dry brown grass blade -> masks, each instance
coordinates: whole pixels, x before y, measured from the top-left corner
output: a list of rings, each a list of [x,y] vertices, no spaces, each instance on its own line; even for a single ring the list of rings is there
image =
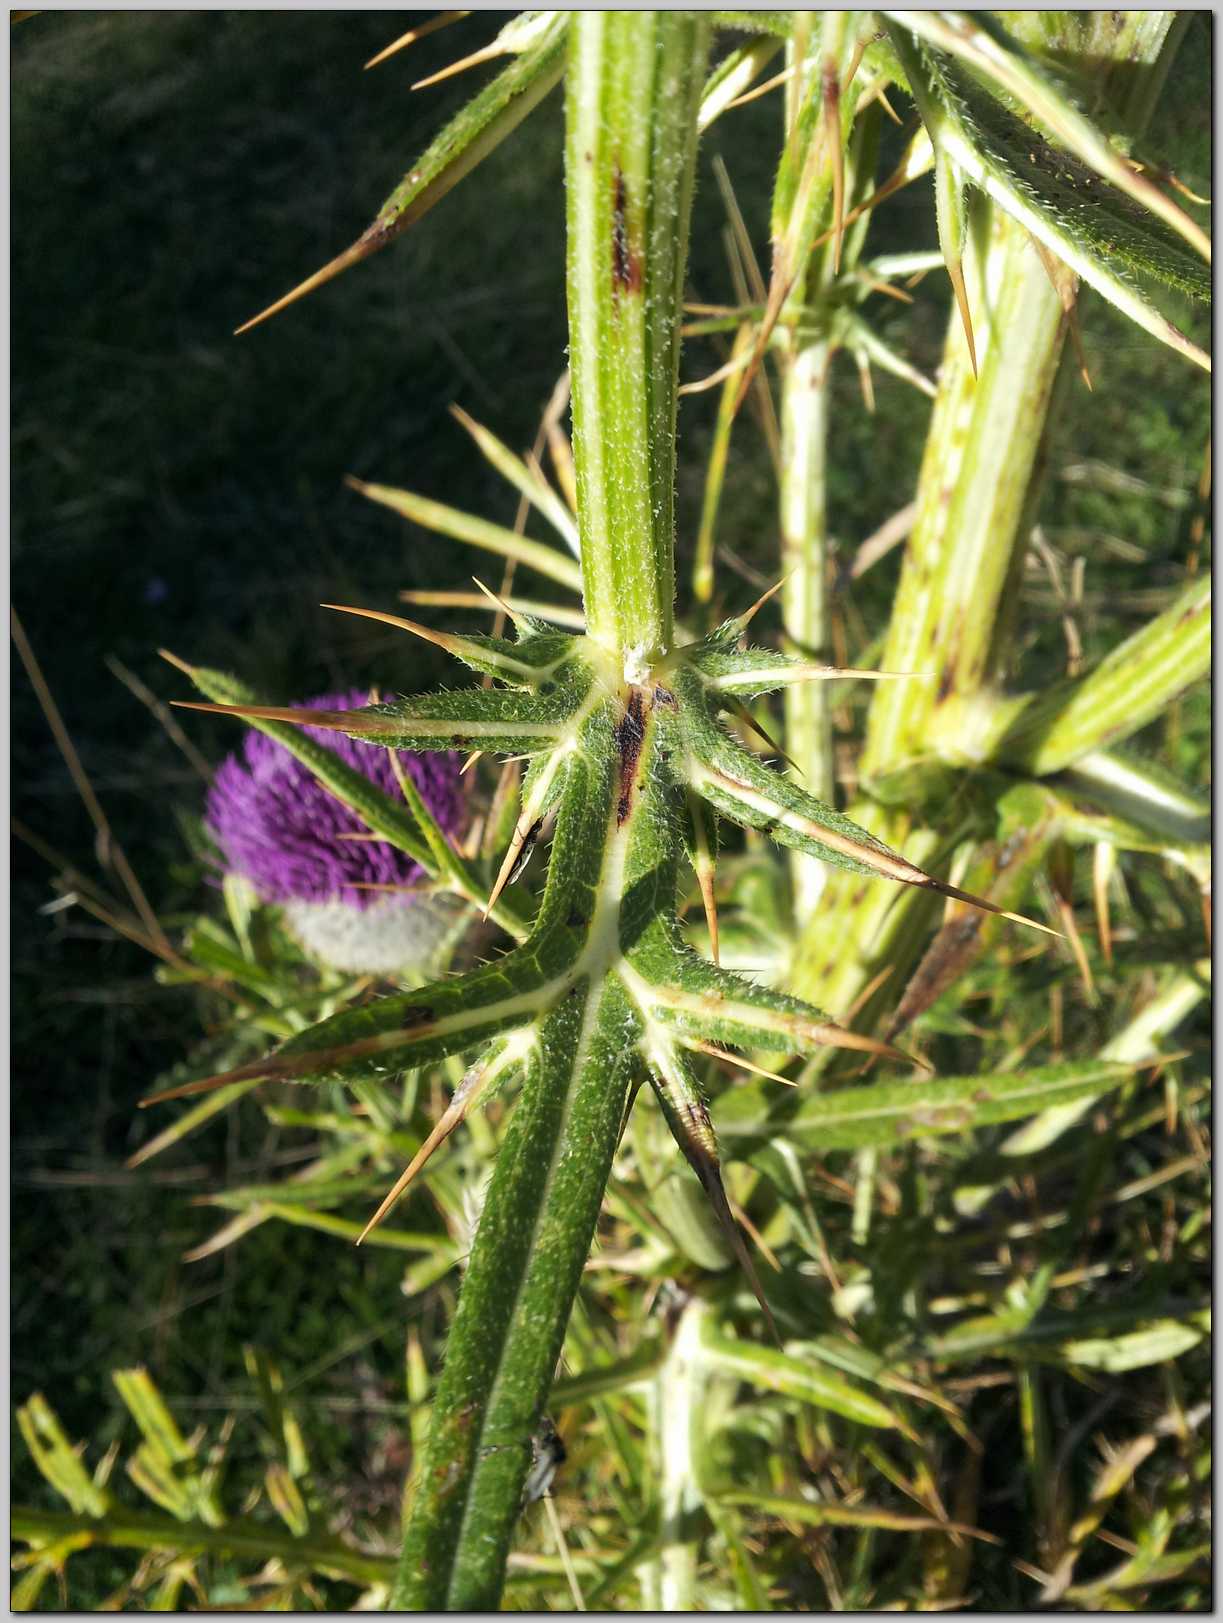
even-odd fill
[[[162,956],[174,957],[173,949],[121,846],[115,837],[69,734],[14,607],[11,611],[11,631],[14,643],[48,725],[78,793],[95,827],[99,861],[117,874],[156,950]]]
[[[113,655],[106,655],[105,662],[107,667],[154,716],[171,740],[184,755],[198,774],[206,781],[211,782],[213,768],[180,727],[165,702],[155,694],[132,672]]]

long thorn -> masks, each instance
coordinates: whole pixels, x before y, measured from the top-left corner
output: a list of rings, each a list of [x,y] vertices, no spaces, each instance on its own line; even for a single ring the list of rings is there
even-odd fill
[[[719,922],[715,891],[715,880],[712,868],[702,863],[695,871],[701,895],[703,908],[710,938],[710,954],[712,962],[716,965],[720,964],[720,947]]]
[[[410,88],[415,91],[431,86],[463,72],[472,67],[506,53],[503,47],[495,40],[489,45],[469,54],[439,71],[413,84]]]
[[[742,616],[738,617],[737,623],[744,628],[749,624],[763,606],[784,587],[795,571],[790,571],[775,584],[762,594],[757,600]]]
[[[797,1087],[798,1083],[794,1080],[763,1068],[736,1054],[698,1039],[685,1039],[685,1046],[747,1071],[777,1082],[789,1087]]]
[[[505,599],[495,593],[477,577],[473,576],[472,580],[477,587],[498,609],[504,615],[509,618],[516,627],[521,627],[524,623],[520,614],[515,611]]]
[[[449,652],[453,652],[457,640],[452,636],[434,631],[417,623],[384,611],[321,602],[321,608],[382,622],[415,635]]]
[[[418,40],[466,16],[469,12],[460,10],[442,12],[427,22],[411,29],[399,37],[364,64],[364,69],[368,70],[380,64]]]
[[[722,702],[774,752],[801,776],[805,775],[797,763],[780,745],[756,719],[746,705],[733,694],[725,694]]]
[[[402,725],[391,718],[366,717],[360,725],[353,724],[366,713],[358,711],[315,710],[302,708],[252,705],[227,705],[194,701],[171,701],[172,707],[243,718],[283,721],[296,725],[318,727],[323,729],[375,735],[402,732]]]
[[[366,230],[358,240],[275,302],[235,329],[234,336],[239,336],[251,330],[327,283],[370,255],[383,245],[386,233],[375,224]]]
[[[978,377],[978,367],[973,326],[961,261],[947,262],[947,270],[952,283],[965,335],[970,362],[974,378]]]

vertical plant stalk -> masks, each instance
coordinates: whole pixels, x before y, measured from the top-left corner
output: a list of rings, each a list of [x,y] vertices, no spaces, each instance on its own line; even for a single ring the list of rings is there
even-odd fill
[[[694,122],[705,55],[705,24],[699,15],[602,12],[573,14],[567,105],[568,294],[570,321],[573,431],[586,620],[589,635],[641,671],[669,651],[673,637],[674,563],[674,477],[679,327],[695,157]]]
[[[828,542],[826,484],[831,346],[827,336],[829,312],[818,307],[832,280],[843,242],[836,240],[804,255],[779,318],[775,345],[781,380],[779,494],[783,625],[789,649],[804,659],[829,664]],[[778,180],[772,229],[775,244],[794,237],[805,198],[808,218],[801,222],[800,241],[827,230],[845,176],[839,89],[859,20],[856,12],[826,13],[807,18],[787,44],[786,128],[795,138],[787,139]],[[827,803],[835,804],[830,688],[815,682],[793,685],[784,695],[787,746],[809,792]],[[817,902],[828,872],[822,864],[800,853],[791,854],[796,916],[805,920]],[[805,192],[794,171],[819,164],[810,190]],[[806,144],[797,138],[806,123]]]
[[[694,1524],[703,1501],[699,1480],[699,1454],[705,1377],[701,1338],[711,1309],[705,1300],[693,1296],[680,1313],[669,1349],[648,1391],[651,1463],[658,1500],[660,1546],[657,1555],[643,1572],[643,1601],[646,1609],[667,1612],[689,1612],[696,1609],[696,1575],[700,1529]]]
[[[942,705],[974,695],[993,677],[1003,656],[995,633],[1018,555],[1039,446],[1052,396],[1063,337],[1063,309],[1041,259],[1025,233],[995,210],[992,219],[980,221],[985,252],[976,252],[971,240],[963,262],[976,340],[978,373],[975,378],[958,312],[952,312],[941,380],[919,483],[917,516],[907,549],[882,662],[885,669],[920,673],[922,680],[882,684],[872,699],[862,771],[873,782],[927,753],[930,724]]]
[[[622,889],[635,877],[636,800],[617,783],[610,737],[584,751],[575,733],[568,772],[587,812],[558,826],[545,898],[532,940],[544,956],[556,934],[555,905],[587,932],[578,975],[566,996],[537,1016],[523,1086],[485,1201],[450,1338],[390,1603],[391,1609],[489,1610],[499,1601],[535,1430],[549,1390],[625,1114],[634,1069],[633,1018],[623,986],[609,971],[620,955]],[[706,32],[700,17],[649,13],[579,13],[571,17],[567,104],[568,275],[576,474],[586,617],[593,661],[611,687],[640,679],[671,647],[673,617],[673,489],[678,329]],[[598,878],[578,920],[570,875],[592,867]],[[651,876],[674,892],[674,862]]]
[[[829,346],[822,338],[804,341],[788,338],[782,363],[780,512],[783,626],[788,650],[815,663],[832,663],[828,653],[829,640],[826,488]],[[801,771],[804,786],[824,802],[836,804],[829,683],[792,683],[784,697],[786,734],[790,754]],[[828,869],[810,857],[793,852],[791,862],[797,919],[808,917],[823,888]]]
[[[1055,381],[1061,345],[1062,308],[1036,251],[1021,231],[1000,215],[982,220],[976,244],[971,235],[963,264],[975,324],[978,376],[974,374],[959,313],[951,311],[941,378],[919,483],[917,520],[909,543],[882,661],[884,669],[920,673],[920,679],[881,683],[872,698],[862,769],[865,789],[888,801],[903,799],[904,772],[929,752],[929,728],[939,706],[954,700],[960,709],[991,678],[1001,656],[996,624],[1013,574],[1039,445]],[[843,1013],[875,976],[892,971],[877,993],[879,1002],[894,1001],[916,961],[922,930],[933,915],[929,898],[910,895],[882,898],[844,874],[830,875],[820,907],[801,929],[790,974],[793,991]],[[848,813],[919,863],[928,862],[940,842],[904,810],[873,807],[865,795]],[[1024,344],[1004,341],[1007,333],[1025,333]]]

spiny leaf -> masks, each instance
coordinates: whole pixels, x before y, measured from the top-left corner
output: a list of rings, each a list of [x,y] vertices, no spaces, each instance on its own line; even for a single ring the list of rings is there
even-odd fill
[[[305,281],[238,329],[246,332],[378,251],[422,216],[510,134],[559,80],[564,67],[566,15],[558,12],[538,40],[455,116],[385,201],[373,222],[354,244]]]
[[[1129,163],[1096,125],[1076,105],[1072,93],[1048,67],[1043,66],[987,12],[885,12],[930,43],[957,56],[1011,94],[1074,155],[1142,207],[1157,215],[1210,263],[1212,246],[1204,231],[1171,199]]]
[[[323,1074],[345,1080],[382,1076],[475,1046],[495,1034],[529,1023],[546,1009],[556,992],[556,974],[549,976],[538,953],[522,948],[498,960],[407,995],[390,997],[329,1017],[285,1043],[274,1054],[214,1077],[195,1080],[160,1092],[141,1102],[146,1106],[256,1078],[291,1081]]]
[[[1129,1062],[1094,1059],[1006,1074],[944,1077],[916,1082],[886,1082],[863,1087],[848,1087],[806,1097],[785,1123],[785,1135],[827,1151],[879,1147],[944,1133],[960,1133],[1037,1114],[1052,1105],[1093,1098],[1114,1089],[1134,1075],[1135,1066]],[[715,1122],[722,1137],[752,1137],[770,1132],[773,1095],[750,1084],[723,1094],[714,1109]]]
[[[701,710],[701,702],[690,678],[681,680],[688,703],[684,711],[685,736],[689,751],[686,769],[689,784],[729,820],[766,833],[779,843],[803,851],[850,871],[875,874],[939,893],[1054,935],[1059,932],[963,891],[922,871],[846,818],[764,764],[739,746]]]
[[[1209,282],[1200,261],[1187,254],[1176,238],[1069,154],[1050,145],[997,102],[950,58],[937,58],[920,40],[906,39],[904,30],[891,23],[888,28],[937,149],[1087,283],[1142,328],[1209,372],[1211,358],[1150,305],[1131,278],[1139,273],[1198,298],[1209,297]]]
[[[789,1053],[810,1053],[822,1047],[836,1047],[893,1059],[901,1063],[915,1063],[911,1058],[865,1035],[846,1030],[811,1005],[785,994],[754,984],[672,943],[661,945],[656,938],[640,944],[618,971],[648,1021],[658,1022],[684,1035],[748,1049],[763,1048]]]
[[[710,693],[756,697],[789,685],[808,681],[925,679],[921,675],[832,667],[799,660],[775,650],[752,648],[741,651],[728,651],[711,637],[695,647],[684,650],[685,662],[705,676]]]
[[[491,753],[532,753],[556,744],[564,735],[572,695],[566,690],[544,698],[492,689],[468,689],[451,692],[435,692],[357,710],[335,711],[276,706],[175,702],[176,707],[259,721],[271,721],[343,732],[354,738],[374,742],[393,749],[470,751],[473,745]]]

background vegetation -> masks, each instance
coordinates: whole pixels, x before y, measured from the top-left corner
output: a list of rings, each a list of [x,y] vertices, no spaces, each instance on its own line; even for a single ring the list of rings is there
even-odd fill
[[[357,234],[409,159],[470,92],[464,80],[408,95],[407,85],[460,53],[449,32],[365,77],[359,68],[399,27],[387,13],[40,14],[13,34],[13,600],[107,814],[170,933],[209,901],[196,831],[203,780],[113,668],[116,661],[159,695],[171,692],[154,651],[160,645],[236,670],[266,695],[312,694],[367,679],[423,688],[439,674],[427,650],[321,612],[320,601],[390,603],[402,588],[466,585],[470,559],[345,490],[345,473],[402,484],[509,524],[517,504],[445,412],[458,402],[513,446],[528,445],[565,357],[560,99],[558,95],[397,247],[256,333],[234,341],[231,329]],[[74,908],[46,914],[53,866],[20,840],[13,853],[13,1403],[43,1390],[71,1435],[101,1447],[132,1430],[108,1371],[146,1363],[183,1429],[239,1414],[230,1457],[254,1468],[260,1447],[240,1417],[256,1403],[242,1348],[252,1342],[275,1356],[310,1440],[316,1478],[351,1526],[394,1517],[403,1477],[403,1357],[409,1317],[431,1350],[447,1316],[437,1300],[406,1302],[394,1251],[362,1250],[278,1223],[197,1264],[181,1259],[216,1223],[190,1197],[284,1173],[308,1153],[302,1136],[242,1109],[144,1169],[125,1173],[122,1163],[154,1130],[134,1104],[200,1035],[196,995],[152,980],[147,957]],[[1053,440],[1042,522],[1056,545],[1086,561],[1078,625],[1089,657],[1147,619],[1184,572],[1209,426],[1209,390],[1177,360],[1087,297],[1080,306],[1094,394],[1071,382]],[[876,372],[876,414],[864,413],[852,363],[838,360],[829,476],[831,524],[845,558],[909,497],[929,410],[913,389]],[[700,299],[729,297],[711,158],[722,152],[756,243],[763,243],[778,111],[769,97],[714,130],[702,153],[689,282]],[[13,676],[13,814],[69,866],[94,872],[94,835],[20,667]],[[719,593],[737,609],[776,571],[776,516],[771,474],[754,425],[736,433],[720,525]],[[1209,17],[1195,16],[1151,139],[1194,189],[1209,190]],[[687,580],[717,392],[682,405],[679,572]],[[1200,693],[1179,705],[1142,741],[1192,782],[1207,782],[1209,709]],[[880,315],[922,371],[936,369],[948,303],[945,279],[933,275],[915,289],[916,309]],[[1025,658],[1033,670],[1065,662],[1061,607],[1047,577],[1027,577]],[[1139,1429],[1168,1403],[1160,1370],[1100,1378],[1091,1395]],[[879,213],[874,251],[935,245],[925,181]],[[131,1571],[128,1557],[96,1552],[74,1564],[74,1600],[93,1604]],[[851,589],[865,624],[880,625],[896,581],[896,553]],[[1185,1410],[1209,1390],[1206,1345],[1176,1366]],[[234,745],[232,728],[195,718],[189,736],[212,762]],[[50,1505],[55,1497],[19,1451],[13,1497]],[[990,1465],[1007,1517],[1027,1514],[1007,1463]],[[690,346],[684,376],[700,377],[723,357],[712,346]],[[501,19],[481,16],[462,26],[463,48],[475,48]],[[1209,1035],[1204,1011],[1177,1041],[1200,1052]],[[1180,1198],[1205,1203],[1205,1174],[1198,1167]],[[1175,317],[1202,342],[1207,319],[1182,309]],[[1191,1578],[1173,1597],[1183,1607],[1206,1604]]]

